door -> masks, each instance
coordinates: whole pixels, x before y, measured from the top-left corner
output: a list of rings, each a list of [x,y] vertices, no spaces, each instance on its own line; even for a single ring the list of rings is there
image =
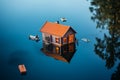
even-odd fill
[[[60,48],[56,46],[55,49],[57,54],[61,53],[60,52]]]

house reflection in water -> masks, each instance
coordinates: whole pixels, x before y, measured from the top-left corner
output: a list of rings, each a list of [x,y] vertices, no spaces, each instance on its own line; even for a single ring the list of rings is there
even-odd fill
[[[61,60],[65,62],[70,62],[76,50],[75,47],[75,43],[73,43],[66,45],[62,46],[58,46],[51,44],[46,45],[44,42],[43,45],[42,51],[48,56],[50,56],[58,60]]]
[[[43,46],[42,51],[47,55],[55,58],[56,59],[61,60],[66,62],[70,62],[71,59],[75,52],[75,34],[76,32],[71,28],[73,27],[63,25],[58,23],[46,22],[40,30],[42,33]]]

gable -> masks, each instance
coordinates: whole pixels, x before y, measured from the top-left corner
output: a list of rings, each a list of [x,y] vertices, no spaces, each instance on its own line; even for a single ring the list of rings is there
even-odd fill
[[[77,32],[75,31],[70,27],[68,31],[67,31],[63,37],[66,37],[71,34],[75,34]]]

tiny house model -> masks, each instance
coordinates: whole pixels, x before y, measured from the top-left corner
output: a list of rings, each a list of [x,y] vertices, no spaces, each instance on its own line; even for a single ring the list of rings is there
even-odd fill
[[[60,24],[50,22],[46,22],[40,30],[42,32],[43,42],[46,44],[50,44],[51,43],[55,45],[61,46],[67,44],[69,44],[75,42],[75,34],[76,32],[69,26],[67,26]]]
[[[75,30],[73,30],[70,26],[66,26],[58,23],[46,22],[42,27],[40,30],[42,33],[43,46],[44,52],[46,49],[46,51],[54,53],[61,55],[65,53],[62,53],[68,51],[68,50],[73,52],[75,51],[73,47],[72,47],[74,45],[75,41],[75,32],[76,34]],[[73,44],[73,45],[71,46],[71,45],[72,43]],[[67,44],[67,48],[66,46]]]

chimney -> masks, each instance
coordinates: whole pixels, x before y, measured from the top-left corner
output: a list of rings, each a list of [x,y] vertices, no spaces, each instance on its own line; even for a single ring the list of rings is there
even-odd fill
[[[54,22],[58,24],[59,24],[59,21]]]

